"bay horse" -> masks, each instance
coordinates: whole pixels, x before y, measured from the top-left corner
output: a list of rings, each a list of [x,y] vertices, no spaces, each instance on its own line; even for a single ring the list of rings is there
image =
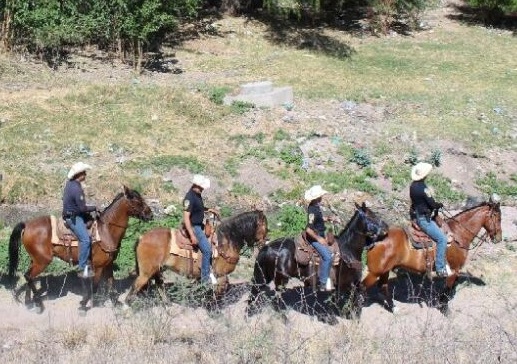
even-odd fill
[[[497,195],[492,195],[488,201],[467,209],[455,215],[444,219],[444,222],[452,233],[453,239],[446,252],[447,261],[453,273],[445,279],[445,286],[439,297],[439,309],[446,314],[448,310],[448,302],[452,298],[460,271],[466,262],[471,243],[483,227],[493,242],[500,242],[502,238],[500,202]],[[376,282],[384,296],[384,305],[392,313],[395,307],[388,285],[389,272],[399,267],[409,271],[424,274],[426,269],[426,249],[417,250],[412,247],[407,233],[403,227],[390,227],[385,238],[375,243],[374,247],[368,251],[367,256],[368,273],[362,282],[366,289],[372,287]],[[432,253],[433,267],[435,250],[433,249]],[[482,237],[481,243],[486,239],[486,235]]]
[[[339,247],[340,257],[339,264],[336,271],[331,273],[336,290],[338,300],[344,293],[350,293],[353,301],[353,307],[357,308],[361,305],[360,294],[364,290],[360,289],[362,274],[362,253],[365,245],[382,237],[387,233],[388,225],[363,203],[361,206],[356,204],[355,213],[345,227],[336,237],[336,241]],[[254,310],[259,295],[272,280],[274,282],[277,299],[291,277],[300,279],[306,287],[311,286],[315,289],[317,278],[317,267],[310,265],[301,265],[296,261],[295,254],[296,248],[295,237],[285,237],[274,240],[263,247],[259,252],[255,261],[251,292],[248,301],[248,313]]]
[[[116,258],[120,248],[120,244],[128,226],[129,217],[134,217],[146,221],[151,220],[153,215],[152,211],[138,192],[123,186],[123,192],[118,193],[109,206],[97,216],[97,225],[100,241],[92,243],[91,253],[92,267],[94,273],[93,280],[81,279],[83,286],[83,296],[80,302],[80,309],[83,314],[87,311],[86,305],[92,296],[92,290],[88,289],[86,282],[93,282],[93,292],[95,292],[102,277],[107,278],[108,292],[112,293],[113,281],[113,262]],[[9,244],[9,276],[14,279],[19,261],[19,249],[22,243],[31,259],[30,265],[24,276],[26,280],[25,295],[25,304],[29,307],[35,306],[36,310],[40,313],[44,311],[44,305],[34,283],[35,278],[44,271],[55,256],[66,262],[78,263],[78,246],[52,245],[52,234],[51,215],[45,215],[23,222],[18,223],[14,228],[11,234]],[[116,298],[111,295],[111,299],[115,302]],[[31,301],[31,291],[33,296]]]
[[[200,279],[200,263],[201,253],[199,252],[197,264],[193,260],[193,256],[182,256],[171,251],[171,247],[176,229],[160,227],[151,230],[142,235],[136,242],[135,247],[137,277],[126,298],[126,304],[130,304],[152,277],[156,283],[160,296],[164,301],[168,301],[164,289],[161,268],[165,267],[181,275]],[[215,292],[219,295],[225,291],[229,283],[227,275],[234,271],[239,259],[241,250],[245,243],[250,247],[255,243],[261,243],[266,239],[268,228],[266,215],[260,210],[248,211],[223,220],[215,229],[216,239],[215,255],[212,259],[212,271],[217,280]]]

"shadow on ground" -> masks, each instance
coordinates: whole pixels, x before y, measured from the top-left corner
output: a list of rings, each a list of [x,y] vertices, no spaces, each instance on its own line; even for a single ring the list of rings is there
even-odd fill
[[[435,279],[431,281],[424,277],[425,275],[411,273],[401,269],[397,271],[397,276],[389,280],[389,286],[395,302],[399,302],[413,304],[417,304],[422,307],[425,305],[429,307],[438,307],[438,297],[445,287],[445,279]],[[452,299],[453,299],[457,287],[461,287],[474,285],[479,286],[484,286],[487,284],[481,279],[474,276],[468,272],[459,275]],[[384,297],[377,287],[372,287],[367,293],[367,297],[365,305],[367,307],[377,303],[384,306]]]
[[[75,272],[68,272],[58,275],[47,275],[36,278],[35,282],[38,289],[38,293],[41,297],[43,302],[56,300],[71,293],[78,296],[82,296],[82,288],[81,281]],[[0,285],[4,287],[8,290],[12,290],[15,299],[22,303],[25,303],[25,293],[27,286],[24,277],[15,277],[13,280],[6,275],[0,276]],[[114,296],[118,298],[120,294],[128,289],[134,281],[134,277],[128,277],[114,281]],[[101,280],[99,287],[95,295],[94,306],[103,306],[109,299],[106,287],[105,281]],[[78,306],[80,299],[78,297]]]

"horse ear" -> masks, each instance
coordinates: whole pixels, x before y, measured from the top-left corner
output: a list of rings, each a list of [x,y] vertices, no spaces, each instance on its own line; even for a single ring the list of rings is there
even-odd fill
[[[123,189],[123,192],[125,196],[128,196],[129,192],[129,190],[127,186],[126,185],[122,185]]]
[[[367,207],[365,201],[363,201],[362,205],[362,209],[365,210],[366,210]]]
[[[355,207],[357,210],[361,209],[361,206],[356,203],[358,202],[354,202]]]

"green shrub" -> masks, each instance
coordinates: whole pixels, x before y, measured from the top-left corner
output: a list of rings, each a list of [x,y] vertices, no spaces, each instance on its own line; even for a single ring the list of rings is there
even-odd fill
[[[231,112],[237,114],[241,115],[245,113],[251,109],[255,107],[255,105],[251,103],[242,101],[234,101],[230,106],[230,108]]]
[[[211,88],[208,92],[208,98],[213,102],[218,105],[222,105],[224,100],[224,98],[229,91],[231,91],[229,87],[223,86],[225,87],[215,87]]]
[[[370,166],[372,162],[369,152],[366,148],[353,148],[352,152],[352,156],[350,159],[350,161],[356,164],[362,168]]]
[[[278,212],[274,214],[271,218],[269,237],[272,239],[279,237],[290,236],[295,236],[305,229],[307,222],[307,218],[305,210],[300,206],[289,204],[287,204],[282,206]]]
[[[496,174],[492,172],[488,172],[483,178],[479,178],[475,181],[480,190],[487,194],[491,194],[495,192],[503,197],[517,197],[517,174],[513,174],[510,178],[510,181],[503,181],[497,178]]]
[[[442,154],[441,150],[437,149],[434,149],[431,153],[427,160],[429,163],[436,167],[439,167],[441,164]]]
[[[465,200],[466,196],[462,191],[456,190],[451,187],[451,183],[450,179],[435,173],[436,174],[430,174],[428,178],[428,185],[434,189],[436,198],[438,201],[459,202]]]

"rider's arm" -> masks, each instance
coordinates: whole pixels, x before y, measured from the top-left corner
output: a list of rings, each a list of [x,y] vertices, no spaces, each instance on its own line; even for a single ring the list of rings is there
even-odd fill
[[[183,215],[183,219],[185,226],[186,229],[189,235],[191,240],[194,244],[197,243],[197,239],[194,233],[190,217],[191,216],[191,212],[187,210],[184,210]]]
[[[308,227],[307,227],[305,231],[310,238],[311,241],[316,241],[322,244],[326,244],[326,240],[314,231],[312,228]]]

